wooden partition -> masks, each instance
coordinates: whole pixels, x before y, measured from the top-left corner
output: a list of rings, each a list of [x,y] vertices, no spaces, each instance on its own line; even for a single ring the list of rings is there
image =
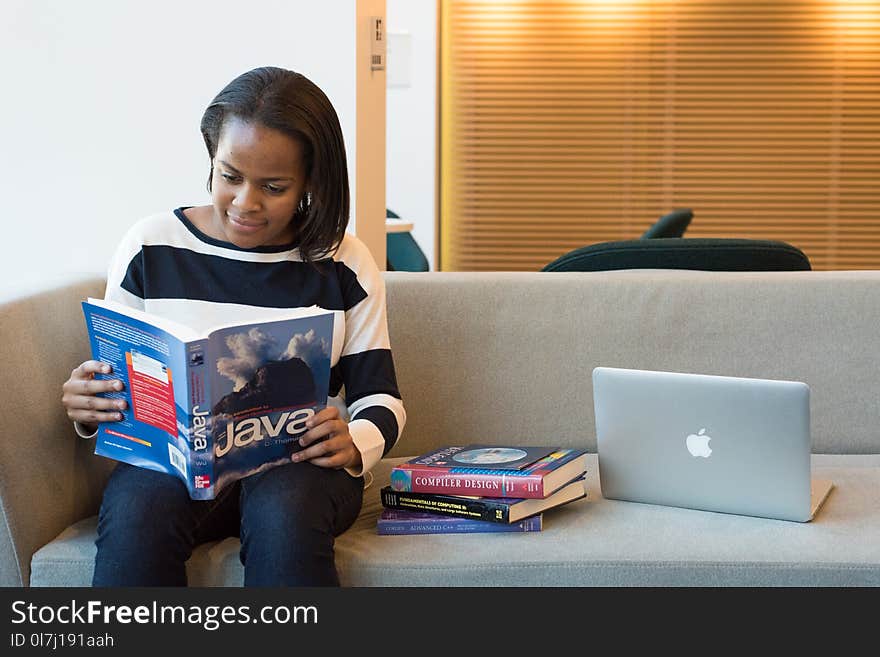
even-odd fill
[[[780,239],[805,250],[815,269],[880,269],[880,3],[874,0],[684,0],[674,1],[624,0],[440,0],[441,71],[440,184],[440,267],[444,270],[536,270],[566,251],[589,243],[637,237],[663,213],[683,206],[696,212],[686,236]]]

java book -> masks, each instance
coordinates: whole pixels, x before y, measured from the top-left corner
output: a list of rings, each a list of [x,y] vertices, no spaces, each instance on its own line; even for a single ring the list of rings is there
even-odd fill
[[[333,312],[323,311],[251,322],[219,327],[200,336],[192,330],[117,304],[91,300],[83,304],[94,358],[112,364],[114,377],[123,380],[124,390],[104,396],[126,399],[129,408],[122,421],[100,424],[95,454],[181,477],[193,499],[213,499],[220,490],[237,479],[290,461],[291,454],[299,448],[297,440],[306,430],[305,421],[327,404],[333,331]]]

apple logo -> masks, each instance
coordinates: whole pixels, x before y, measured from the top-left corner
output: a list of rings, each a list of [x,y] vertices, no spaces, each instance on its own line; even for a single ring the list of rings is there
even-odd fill
[[[707,458],[711,455],[712,451],[708,444],[711,439],[711,436],[705,434],[706,429],[702,428],[697,434],[691,434],[687,436],[686,443],[687,448],[691,455]]]

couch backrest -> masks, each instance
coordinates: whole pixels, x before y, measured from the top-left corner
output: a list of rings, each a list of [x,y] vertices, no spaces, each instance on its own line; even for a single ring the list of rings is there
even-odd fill
[[[579,445],[595,451],[591,370],[597,365],[803,381],[810,385],[814,453],[880,453],[880,272],[707,272],[676,270],[634,270],[584,273],[386,273],[389,329],[399,384],[408,416],[407,427],[392,456],[416,454],[438,445],[474,442]]]
[[[94,442],[78,439],[61,405],[61,387],[75,367],[89,356],[88,340],[80,302],[87,296],[103,296],[104,282],[100,277],[72,282],[68,285],[0,300],[0,355],[5,381],[0,400],[0,501],[0,586],[22,586],[28,581],[30,554],[51,540],[72,521],[96,512],[106,476],[112,464],[109,460],[93,456]]]

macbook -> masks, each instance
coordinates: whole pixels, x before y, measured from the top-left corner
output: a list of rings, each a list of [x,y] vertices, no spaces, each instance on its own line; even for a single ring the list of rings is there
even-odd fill
[[[600,485],[605,498],[803,522],[811,520],[834,486],[830,481],[811,480],[810,389],[804,382],[771,380],[684,373],[598,367],[593,370],[594,405]]]

